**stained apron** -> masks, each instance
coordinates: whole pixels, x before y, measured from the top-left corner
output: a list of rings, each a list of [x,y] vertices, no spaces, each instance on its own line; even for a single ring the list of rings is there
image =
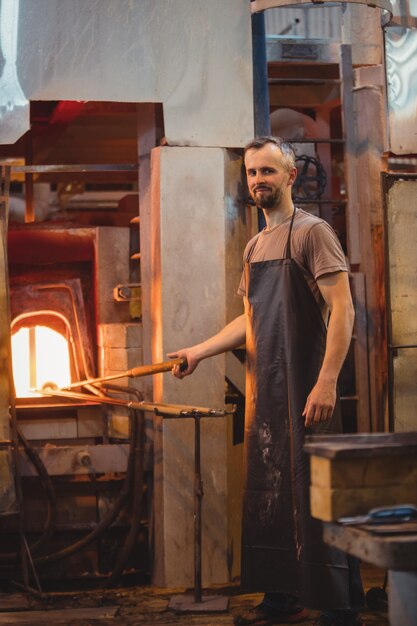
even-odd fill
[[[248,591],[285,592],[298,595],[303,605],[316,609],[347,608],[353,604],[349,588],[349,564],[345,554],[324,544],[322,540],[322,523],[310,517],[309,492],[309,457],[302,451],[306,430],[302,414],[307,398],[317,379],[325,352],[326,328],[318,305],[298,265],[291,257],[291,235],[295,211],[290,226],[284,259],[256,262],[248,261],[245,265],[248,306],[246,343],[247,359],[242,556],[242,587]],[[340,402],[338,400],[331,420],[314,428],[314,432],[341,432]]]

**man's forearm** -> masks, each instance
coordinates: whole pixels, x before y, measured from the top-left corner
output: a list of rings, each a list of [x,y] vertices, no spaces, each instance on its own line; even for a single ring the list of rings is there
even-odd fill
[[[335,306],[331,314],[327,331],[326,348],[322,366],[319,375],[319,380],[327,380],[336,382],[339,375],[348,351],[351,340],[354,317],[353,307],[347,306]]]
[[[324,359],[316,382],[307,399],[303,413],[306,427],[310,427],[314,423],[327,420],[331,418],[336,401],[336,383],[350,344],[354,317],[354,312],[349,287],[347,273],[340,272],[319,279],[318,284],[321,292],[331,311],[327,334]]]
[[[242,314],[224,327],[220,332],[201,343],[194,346],[197,358],[200,360],[219,354],[238,347],[245,343],[246,337],[246,319],[244,314]]]
[[[236,318],[222,329],[219,333],[200,343],[168,354],[169,358],[183,358],[187,360],[187,365],[186,369],[175,366],[173,370],[173,374],[180,379],[191,374],[195,369],[200,361],[207,358],[227,351],[240,346],[245,343],[246,335],[246,318],[244,314]]]

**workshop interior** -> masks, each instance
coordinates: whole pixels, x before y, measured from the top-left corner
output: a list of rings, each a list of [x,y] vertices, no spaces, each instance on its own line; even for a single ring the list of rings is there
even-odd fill
[[[17,588],[51,590],[136,584],[194,588],[196,581],[195,506],[200,506],[199,587],[234,581],[240,572],[242,462],[245,395],[245,347],[203,362],[192,377],[176,382],[167,352],[204,340],[243,311],[237,292],[246,242],[262,228],[262,217],[248,195],[242,164],[243,146],[256,134],[276,134],[294,143],[298,176],[293,188],[294,205],[326,220],[334,228],[347,258],[355,309],[355,325],[351,346],[339,380],[346,449],[331,441],[311,442],[315,515],[331,524],[346,516],[367,515],[373,508],[409,505],[407,521],[417,503],[417,316],[416,230],[417,220],[417,4],[416,0],[321,2],[278,0],[146,1],[0,0],[0,208],[1,212],[0,325],[0,472],[0,585],[13,582]],[[385,569],[413,570],[405,586],[414,595],[416,566],[386,564]],[[202,479],[205,494],[195,495],[196,474]],[[365,485],[363,475],[379,477]]]

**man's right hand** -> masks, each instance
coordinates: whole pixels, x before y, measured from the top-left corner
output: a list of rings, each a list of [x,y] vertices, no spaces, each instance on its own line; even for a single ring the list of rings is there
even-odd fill
[[[167,354],[168,358],[186,358],[188,366],[183,371],[179,366],[175,366],[172,371],[175,376],[180,379],[193,373],[200,361],[238,347],[245,342],[246,332],[246,322],[244,313],[233,320],[228,324],[218,333],[202,342],[191,347],[175,351]]]
[[[172,371],[173,375],[180,379],[181,379],[193,373],[199,363],[201,359],[197,356],[197,352],[196,347],[191,347],[172,352],[167,354],[168,358],[185,358],[187,363],[187,367],[183,370],[179,365],[175,365]]]

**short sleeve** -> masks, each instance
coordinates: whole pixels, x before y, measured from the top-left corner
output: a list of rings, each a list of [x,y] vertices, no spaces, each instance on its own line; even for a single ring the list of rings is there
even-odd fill
[[[243,255],[243,268],[240,281],[237,292],[237,294],[243,297],[247,296],[246,291],[246,280],[244,266],[248,261],[252,251],[254,248],[259,237],[260,233],[256,234],[246,245]]]
[[[242,273],[240,281],[237,292],[238,295],[244,297],[246,296],[246,286],[245,273],[243,270]]]
[[[325,274],[340,271],[348,271],[348,269],[345,255],[336,234],[327,222],[321,221],[313,226],[310,230],[307,237],[307,244],[305,248],[306,263],[312,275],[316,279]]]

